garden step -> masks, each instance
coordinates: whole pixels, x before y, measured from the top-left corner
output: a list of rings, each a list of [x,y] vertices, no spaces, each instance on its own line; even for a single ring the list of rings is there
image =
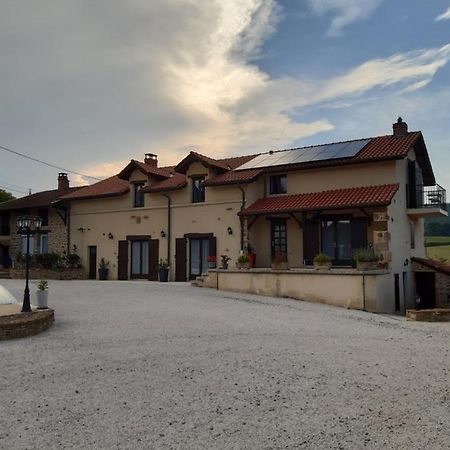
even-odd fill
[[[0,269],[0,278],[6,279],[10,279],[11,278],[9,269]]]

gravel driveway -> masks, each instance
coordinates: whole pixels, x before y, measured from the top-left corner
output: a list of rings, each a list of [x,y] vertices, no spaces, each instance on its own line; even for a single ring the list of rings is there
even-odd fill
[[[191,449],[366,448],[431,449],[450,448],[450,324],[407,323],[403,318],[376,315],[287,299],[278,299],[195,288],[185,284],[164,284],[140,282],[51,281],[49,302],[56,310],[56,323],[51,329],[36,337],[0,342],[0,449],[42,449],[65,448],[88,449]],[[21,298],[24,282],[15,280],[0,280],[17,298]]]

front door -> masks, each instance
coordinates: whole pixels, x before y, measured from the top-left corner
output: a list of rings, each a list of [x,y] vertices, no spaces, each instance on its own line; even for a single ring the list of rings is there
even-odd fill
[[[131,243],[131,278],[136,279],[147,279],[149,272],[149,240],[132,240]]]
[[[176,238],[175,250],[176,250],[175,260],[176,264],[175,273],[175,281],[186,281],[186,276],[187,256],[186,251],[187,253],[187,241],[184,237],[182,238]]]
[[[415,272],[416,284],[416,294],[420,296],[420,309],[430,309],[436,307],[435,294],[435,272]]]
[[[272,260],[276,255],[280,255],[287,256],[287,223],[286,219],[272,219],[271,222],[271,252]]]
[[[194,279],[201,274],[207,270],[208,266],[208,257],[210,254],[210,238],[190,238],[189,255],[189,278]]]
[[[95,279],[97,278],[96,274],[97,270],[97,247],[95,246],[90,246],[88,247],[89,259],[89,279]]]
[[[347,265],[351,264],[352,258],[351,229],[351,223],[350,219],[322,219],[321,224],[321,232],[322,252],[328,255],[332,260],[333,264],[342,265]]]
[[[128,280],[128,240],[122,240],[118,242],[118,280]]]

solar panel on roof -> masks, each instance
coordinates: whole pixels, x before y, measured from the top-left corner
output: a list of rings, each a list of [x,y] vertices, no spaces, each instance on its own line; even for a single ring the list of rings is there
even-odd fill
[[[353,157],[369,143],[371,139],[364,139],[356,141],[338,143],[326,144],[318,146],[306,147],[296,149],[271,152],[260,155],[234,170],[241,170],[276,166],[326,160],[341,158]]]

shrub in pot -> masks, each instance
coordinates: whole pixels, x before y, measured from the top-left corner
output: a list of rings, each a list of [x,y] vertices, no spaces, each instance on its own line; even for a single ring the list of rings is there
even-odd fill
[[[44,279],[41,279],[37,286],[36,299],[37,297],[37,308],[40,309],[47,309],[48,307],[48,281]]]
[[[363,271],[368,270],[373,270],[377,269],[378,265],[379,257],[373,249],[358,249],[353,252],[353,258],[356,262],[356,266],[357,270]]]
[[[242,252],[237,259],[236,266],[239,269],[248,269],[250,266],[250,260],[247,254]]]
[[[288,270],[289,266],[287,257],[287,253],[276,251],[271,263],[271,266],[273,270]]]
[[[159,266],[158,264],[159,281],[162,282],[168,282],[169,268],[169,264],[167,260],[160,259]]]
[[[232,259],[227,255],[221,255],[221,268],[227,271],[229,262]]]
[[[209,255],[207,259],[208,265],[208,269],[215,269],[216,267],[217,262],[216,257],[215,255]]]
[[[323,253],[316,254],[313,260],[314,268],[318,270],[330,270],[330,269],[332,265],[331,259],[327,254]]]
[[[248,245],[247,252],[249,259],[250,268],[255,268],[256,266],[256,254],[253,247],[249,244]]]
[[[103,258],[101,258],[98,271],[99,279],[100,280],[107,280],[109,271],[109,261],[107,261]]]

